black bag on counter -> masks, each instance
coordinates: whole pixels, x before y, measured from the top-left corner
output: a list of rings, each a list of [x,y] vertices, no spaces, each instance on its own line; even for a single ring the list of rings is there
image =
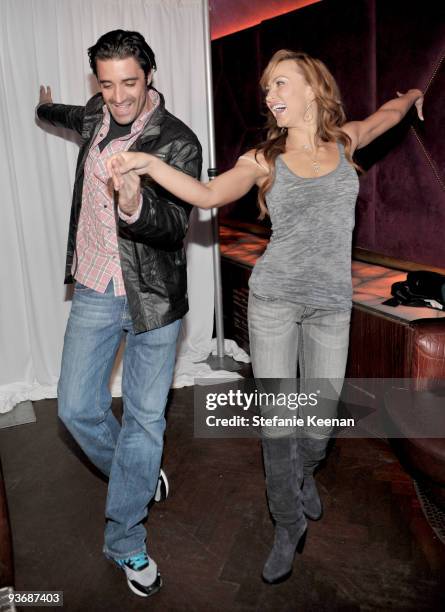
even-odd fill
[[[408,273],[405,281],[394,283],[391,288],[391,295],[394,296],[382,304],[394,307],[400,305],[419,307],[427,307],[445,311],[445,276],[438,273],[427,271],[415,271]]]

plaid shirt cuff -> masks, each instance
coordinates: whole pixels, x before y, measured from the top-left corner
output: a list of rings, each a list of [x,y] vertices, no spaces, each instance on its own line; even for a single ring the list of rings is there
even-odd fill
[[[143,200],[142,195],[143,194],[140,194],[140,200],[139,205],[136,211],[130,216],[125,213],[119,208],[118,209],[118,213],[120,218],[128,224],[131,224],[137,221],[139,218],[142,207]]]

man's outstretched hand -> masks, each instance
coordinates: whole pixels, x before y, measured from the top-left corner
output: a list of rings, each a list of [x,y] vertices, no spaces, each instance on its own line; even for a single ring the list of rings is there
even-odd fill
[[[39,104],[49,103],[53,103],[50,86],[46,86],[42,85],[41,84],[40,89]]]

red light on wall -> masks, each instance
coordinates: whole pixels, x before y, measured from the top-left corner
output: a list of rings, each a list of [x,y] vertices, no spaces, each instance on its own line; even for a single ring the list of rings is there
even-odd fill
[[[241,0],[210,0],[210,18],[211,36],[212,40],[240,31],[258,24],[262,21],[296,10],[303,7],[321,1],[319,0],[256,0],[253,2],[250,0],[245,1]]]

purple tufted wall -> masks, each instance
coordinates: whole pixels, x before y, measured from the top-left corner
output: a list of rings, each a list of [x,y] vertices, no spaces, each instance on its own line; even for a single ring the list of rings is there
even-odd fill
[[[400,0],[324,0],[324,1],[264,22],[252,28],[212,42],[217,147],[219,167],[223,170],[231,166],[239,154],[260,140],[264,120],[262,98],[257,85],[261,71],[274,51],[285,47],[309,52],[326,62],[338,81],[349,119],[363,119],[385,101],[395,96],[396,91],[418,86],[426,92],[423,125],[412,113],[396,128],[362,151],[358,160],[369,172],[362,178],[357,210],[355,245],[384,255],[445,268],[445,9],[442,3],[424,0],[421,5]],[[223,212],[226,217],[255,222],[256,214],[253,193]]]

